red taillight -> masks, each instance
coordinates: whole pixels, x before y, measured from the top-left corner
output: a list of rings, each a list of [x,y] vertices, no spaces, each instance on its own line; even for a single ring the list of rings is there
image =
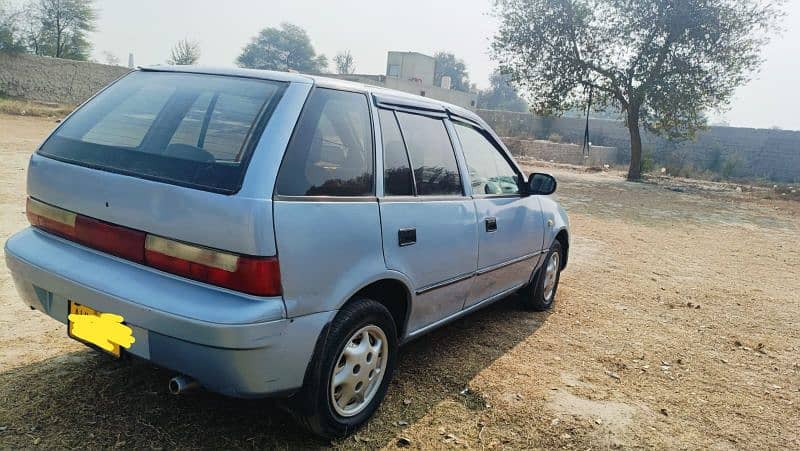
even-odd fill
[[[72,239],[76,237],[75,233],[77,214],[70,212],[28,198],[26,205],[26,214],[28,219],[31,224],[61,236]]]
[[[29,198],[27,202],[27,215],[30,223],[50,232],[95,249],[130,260],[142,263],[144,259],[144,244],[146,233],[115,225],[73,213]]]
[[[149,266],[182,276],[239,291],[261,296],[277,296],[281,294],[280,273],[278,261],[275,257],[254,257],[237,255],[175,241],[153,235],[148,235],[145,244],[145,263]]]
[[[277,258],[244,256],[171,240],[73,213],[29,198],[27,202],[27,217],[32,225],[95,249],[181,276],[251,294],[262,296],[281,296],[280,271]]]
[[[76,221],[76,241],[89,247],[140,263],[144,261],[144,251],[145,233],[79,215]]]

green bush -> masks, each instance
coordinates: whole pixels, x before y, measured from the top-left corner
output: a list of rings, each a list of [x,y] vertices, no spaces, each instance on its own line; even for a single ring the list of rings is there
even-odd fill
[[[655,163],[652,152],[648,149],[643,151],[642,156],[640,168],[642,173],[648,173],[652,172],[655,168]]]
[[[720,172],[723,179],[728,179],[732,177],[735,173],[741,163],[741,159],[737,155],[733,155],[727,158],[723,161],[722,166]]]

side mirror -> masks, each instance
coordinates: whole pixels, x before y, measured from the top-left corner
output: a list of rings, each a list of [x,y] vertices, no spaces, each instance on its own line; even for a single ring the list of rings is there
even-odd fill
[[[548,195],[554,193],[556,190],[557,184],[556,180],[552,175],[544,173],[534,173],[529,176],[528,183],[528,194],[535,195]]]

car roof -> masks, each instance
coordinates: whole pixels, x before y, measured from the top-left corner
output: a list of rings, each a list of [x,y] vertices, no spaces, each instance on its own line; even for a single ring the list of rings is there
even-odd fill
[[[297,73],[240,68],[205,66],[182,66],[157,65],[155,66],[141,66],[136,69],[149,72],[174,72],[243,77],[279,81],[283,81],[307,84],[313,84],[313,78]]]
[[[312,84],[323,87],[347,90],[372,94],[380,105],[420,109],[444,114],[448,113],[479,124],[483,128],[489,128],[487,124],[476,114],[469,110],[443,101],[378,86],[323,76],[255,69],[224,67],[186,66],[160,66],[153,66],[139,67],[138,70],[154,72],[175,72],[244,77],[307,84]]]

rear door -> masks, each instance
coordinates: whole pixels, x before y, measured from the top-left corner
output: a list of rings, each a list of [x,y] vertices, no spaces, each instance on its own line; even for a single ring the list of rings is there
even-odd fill
[[[273,207],[277,248],[280,261],[284,299],[289,317],[337,308],[341,299],[347,299],[368,275],[383,267],[380,219],[374,181],[374,145],[369,103],[366,93],[315,87],[310,94],[285,153],[276,181]]]
[[[478,220],[479,250],[477,276],[468,296],[465,307],[497,295],[502,295],[526,282],[530,276],[543,242],[543,219],[538,199],[534,196],[523,196],[520,191],[522,176],[507,159],[505,154],[487,133],[475,126],[461,122],[453,122],[468,170],[470,183]]]
[[[411,333],[461,310],[469,290],[476,267],[478,250],[475,206],[471,198],[465,195],[454,149],[443,117],[380,109],[379,114],[382,136],[384,168],[384,195],[379,199],[385,260],[388,268],[402,272],[412,281],[415,297],[410,316],[408,329]]]

